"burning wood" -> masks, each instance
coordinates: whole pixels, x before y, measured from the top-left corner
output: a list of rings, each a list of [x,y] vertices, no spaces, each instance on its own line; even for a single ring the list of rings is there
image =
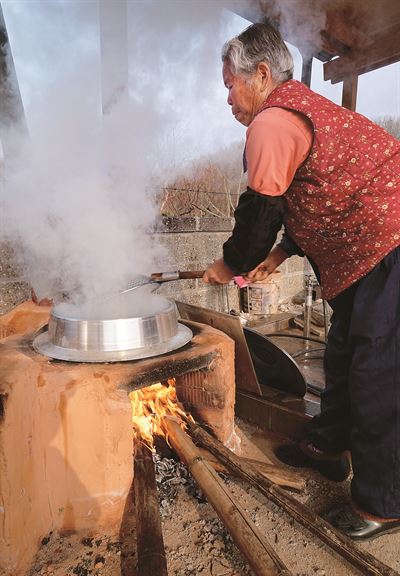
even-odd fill
[[[177,402],[175,390],[172,379],[167,386],[157,384],[144,389],[133,392],[129,395],[132,406],[132,419],[134,434],[135,457],[134,464],[134,484],[137,540],[138,562],[138,576],[168,576],[163,538],[154,464],[152,459],[153,441],[155,435],[164,435],[163,419],[166,414],[182,415],[186,418],[185,414]]]
[[[184,422],[189,421],[194,422],[193,418],[187,414],[177,399],[174,379],[170,379],[167,385],[157,384],[141,390],[130,392],[133,414],[133,426],[147,442],[149,446],[153,446],[153,435],[167,437],[164,421],[164,416],[177,416],[182,422],[181,427],[186,428]],[[263,475],[276,484],[296,490],[302,490],[305,482],[295,473],[280,466],[251,460],[251,462]],[[206,458],[215,469],[230,474],[236,475],[236,472],[226,468],[220,470],[222,465],[211,458]],[[244,466],[248,459],[242,459]]]
[[[176,416],[182,420],[182,424],[190,418],[186,413],[180,404],[177,399],[174,379],[169,379],[166,385],[159,383],[137,391],[131,392],[129,396],[132,406],[132,419],[134,432],[134,436],[137,436],[147,443],[149,447],[153,447],[154,436],[158,435],[163,437],[167,437],[164,421],[165,416]]]

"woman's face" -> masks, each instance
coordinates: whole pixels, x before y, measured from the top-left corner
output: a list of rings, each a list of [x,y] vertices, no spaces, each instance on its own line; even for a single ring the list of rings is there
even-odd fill
[[[225,61],[223,64],[223,80],[225,85],[228,90],[228,95],[227,102],[231,107],[233,116],[243,125],[248,126],[252,121],[261,107],[265,99],[265,95],[260,84],[257,71],[252,75],[246,77],[233,74]]]

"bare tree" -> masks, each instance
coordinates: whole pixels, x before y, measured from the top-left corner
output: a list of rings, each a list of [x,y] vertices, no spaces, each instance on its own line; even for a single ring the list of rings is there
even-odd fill
[[[164,216],[212,216],[222,218],[230,218],[237,204],[239,195],[246,185],[242,163],[243,146],[235,143],[227,149],[219,152],[212,157],[202,158],[186,168],[184,174],[178,175],[165,186],[164,185],[160,211]]]
[[[384,116],[376,119],[376,123],[383,127],[387,132],[391,134],[396,138],[400,140],[400,118],[392,116]]]

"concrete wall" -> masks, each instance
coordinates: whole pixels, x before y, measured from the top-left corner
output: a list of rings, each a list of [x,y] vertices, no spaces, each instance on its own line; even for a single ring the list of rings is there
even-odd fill
[[[24,301],[30,297],[30,289],[27,283],[22,280],[13,260],[12,250],[9,244],[3,242],[0,246],[0,315],[6,313],[18,304]]]
[[[216,218],[187,218],[171,219],[165,218],[157,228],[155,235],[158,240],[167,247],[168,253],[167,259],[160,264],[163,270],[200,270],[222,255],[222,244],[229,237],[232,226],[232,220]],[[159,293],[178,300],[226,312],[230,309],[239,309],[238,290],[237,286],[221,287],[206,286],[201,280],[183,280],[176,282],[167,283],[160,288]],[[13,264],[12,251],[8,245],[4,244],[0,247],[0,314],[7,312],[19,303],[30,297],[29,285],[22,281]],[[303,258],[293,257],[281,266],[282,275],[279,282],[280,288],[280,301],[286,301],[302,288],[303,268]]]

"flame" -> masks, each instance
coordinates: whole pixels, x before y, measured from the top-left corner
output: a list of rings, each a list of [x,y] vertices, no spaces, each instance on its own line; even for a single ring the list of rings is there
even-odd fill
[[[153,448],[155,435],[163,436],[168,440],[166,431],[163,424],[163,420],[165,416],[177,417],[183,423],[191,418],[184,410],[177,398],[175,384],[175,379],[169,379],[166,384],[158,383],[143,389],[129,393],[132,407],[132,418],[134,438],[143,441],[151,448]]]

